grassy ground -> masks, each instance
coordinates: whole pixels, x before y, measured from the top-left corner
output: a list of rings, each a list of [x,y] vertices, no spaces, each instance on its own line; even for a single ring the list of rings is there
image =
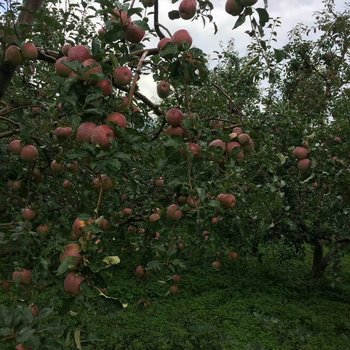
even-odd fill
[[[262,265],[253,260],[244,260],[234,263],[226,262],[220,271],[216,271],[205,261],[202,266],[194,266],[186,272],[180,285],[180,292],[177,296],[166,295],[170,282],[164,284],[155,273],[143,282],[138,280],[130,274],[115,270],[114,282],[109,289],[110,294],[129,302],[128,308],[121,310],[115,301],[102,298],[80,299],[69,306],[70,311],[62,320],[71,330],[65,333],[67,339],[73,339],[74,330],[80,330],[82,348],[100,350],[131,349],[159,350],[168,349],[311,349],[319,350],[326,349],[346,350],[350,348],[350,259],[345,261],[341,275],[335,280],[330,274],[321,282],[316,283],[309,280],[309,263],[302,260],[293,260],[277,263],[275,257],[269,256]],[[36,297],[39,303],[47,302],[48,295],[44,293]],[[74,348],[74,341],[67,342],[67,348]],[[51,300],[57,306],[59,300],[52,295]],[[61,308],[69,307],[61,299]]]

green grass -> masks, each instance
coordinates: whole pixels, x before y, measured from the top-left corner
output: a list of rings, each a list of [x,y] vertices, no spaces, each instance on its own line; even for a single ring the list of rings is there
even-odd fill
[[[221,271],[212,270],[209,262],[204,261],[188,270],[180,284],[180,294],[175,296],[167,295],[167,291],[171,283],[165,279],[165,284],[159,281],[161,276],[155,273],[143,281],[137,280],[130,271],[113,270],[113,278],[109,290],[110,295],[128,301],[129,307],[121,311],[117,302],[100,298],[85,297],[77,299],[68,309],[78,314],[66,313],[62,321],[70,330],[81,329],[82,348],[99,350],[132,349],[158,350],[173,349],[288,349],[343,350],[350,349],[350,259],[345,260],[342,271],[335,282],[331,272],[319,283],[309,280],[309,262],[295,259],[278,263],[275,257],[269,255],[261,265],[255,259],[245,260],[235,263],[225,262]],[[56,306],[65,307],[59,291],[52,287],[51,292],[38,294],[36,301],[42,304],[50,300]],[[141,299],[149,301],[151,305],[143,306],[136,303]],[[67,343],[67,348],[74,348],[72,340]],[[73,339],[72,334],[64,333],[67,338]]]

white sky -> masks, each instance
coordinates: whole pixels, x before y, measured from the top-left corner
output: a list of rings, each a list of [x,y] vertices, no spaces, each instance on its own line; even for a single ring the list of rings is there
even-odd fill
[[[204,28],[201,20],[193,21],[180,19],[172,21],[168,19],[168,11],[178,9],[179,2],[172,5],[170,0],[160,0],[159,8],[160,12],[159,19],[161,24],[165,25],[172,33],[179,29],[187,29],[193,38],[193,45],[200,48],[209,55],[215,50],[220,51],[220,42],[225,46],[232,37],[235,42],[235,48],[241,55],[245,54],[247,45],[250,41],[250,37],[244,32],[250,28],[247,23],[237,29],[232,30],[237,17],[231,16],[225,12],[225,4],[226,0],[211,0],[215,7],[212,14],[218,27],[218,32],[215,36],[213,25],[207,24]],[[314,22],[313,14],[317,11],[323,10],[322,0],[268,0],[268,11],[271,18],[281,17],[282,26],[277,31],[278,33],[276,47],[282,47],[287,41],[287,34],[297,23],[303,23],[311,26]],[[156,95],[155,86],[150,76],[146,76],[140,79],[140,87],[142,92],[147,96],[152,98]],[[335,0],[336,6],[338,10],[345,9],[345,0]],[[264,0],[259,0],[254,7],[264,7]],[[152,40],[151,45],[152,47],[156,46],[157,41]]]

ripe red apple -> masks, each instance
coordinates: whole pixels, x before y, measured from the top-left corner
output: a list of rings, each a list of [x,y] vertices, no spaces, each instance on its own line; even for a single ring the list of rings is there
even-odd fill
[[[141,265],[140,265],[136,267],[135,271],[135,275],[139,278],[143,278],[145,275],[145,270],[143,266]]]
[[[126,128],[127,125],[127,121],[125,117],[122,113],[117,112],[113,112],[106,117],[105,122],[109,122],[117,125],[121,128]]]
[[[235,261],[239,260],[239,254],[237,252],[231,251],[228,253],[228,257],[231,261]]]
[[[220,194],[217,196],[217,200],[221,203],[224,208],[230,208],[234,207],[236,203],[236,199],[234,195],[230,194]]]
[[[252,140],[250,136],[248,135],[250,134],[244,133],[240,133],[238,136],[238,141],[241,145],[245,146],[243,145],[248,145],[252,143]]]
[[[182,276],[178,274],[174,274],[176,275],[173,275],[171,279],[175,282],[177,283],[181,281],[182,280]]]
[[[68,293],[75,296],[79,295],[81,292],[81,285],[84,281],[84,277],[74,272],[69,272],[66,277],[64,281],[64,290]]]
[[[97,145],[102,149],[105,150],[109,148],[113,140],[115,140],[116,136],[116,135],[114,131],[110,126],[106,125],[99,125],[92,131],[90,139],[92,144]]]
[[[209,147],[218,147],[222,148],[222,150],[226,151],[226,143],[220,139],[215,139],[217,140],[213,140],[209,145]]]
[[[22,58],[21,50],[15,45],[11,45],[6,49],[5,54],[5,60],[16,66],[22,64],[24,61],[23,56]]]
[[[30,221],[32,220],[36,217],[36,213],[33,209],[29,208],[26,208],[22,210],[22,215],[23,219],[28,220],[26,221]]]
[[[91,141],[91,135],[94,129],[97,127],[95,123],[91,122],[84,122],[79,126],[77,130],[76,137],[77,142],[82,143],[90,143]]]
[[[227,145],[227,150],[228,154],[230,154],[234,152],[235,155],[235,157],[237,160],[241,160],[244,159],[244,152],[240,143],[235,141],[231,142],[230,141]],[[239,151],[238,153],[235,153],[235,151],[233,150],[237,149],[238,147]]]
[[[10,142],[8,146],[9,151],[14,154],[20,154],[21,151],[23,147],[21,140],[17,139],[15,139]]]
[[[58,174],[62,172],[64,172],[65,168],[65,166],[64,164],[59,162],[55,160],[53,160],[50,165],[51,171],[52,169],[53,174]]]
[[[72,47],[72,45],[68,43],[66,43],[62,46],[61,51],[62,52],[64,56],[68,56],[68,53],[69,51]]]
[[[158,82],[157,87],[157,93],[160,98],[165,98],[169,96],[171,92],[171,88],[169,83],[166,81],[161,80],[161,81]]]
[[[65,62],[69,62],[69,59],[65,56],[62,57],[57,59],[55,63],[55,71],[58,76],[65,78],[69,76],[72,72],[72,71],[69,67],[65,65]]]
[[[114,186],[113,181],[108,175],[104,174],[101,175],[97,177],[93,180],[93,184],[95,188],[100,188],[102,185],[102,190],[105,192],[111,190]]]
[[[40,310],[38,306],[34,304],[30,304],[32,305],[29,305],[31,313],[34,317],[35,317],[39,316],[40,312]]]
[[[126,27],[130,24],[131,20],[126,11],[116,8],[114,9],[113,10],[113,14],[111,18],[112,21],[118,21],[122,27]]]
[[[184,113],[183,115],[182,111],[177,108],[172,108],[167,111],[166,116],[167,122],[174,128],[181,126],[181,124],[184,118]]]
[[[212,263],[212,267],[217,270],[220,270],[221,266],[221,265],[220,261],[215,261]]]
[[[72,162],[67,164],[67,170],[74,173],[78,173],[79,171],[79,165],[77,161],[72,161]]]
[[[214,225],[218,224],[219,223],[221,219],[218,217],[214,217],[211,219],[211,223]]]
[[[229,14],[233,16],[237,16],[242,12],[244,7],[241,4],[238,0],[227,0],[225,6],[225,11]]]
[[[154,223],[160,220],[160,215],[158,213],[154,213],[149,216],[149,221],[150,223]]]
[[[102,79],[104,80],[100,80],[96,85],[102,92],[104,96],[108,96],[112,94],[113,92],[112,82],[108,79]]]
[[[9,180],[8,183],[8,187],[13,190],[15,191],[19,191],[17,190],[21,189],[22,185],[22,181],[21,180],[17,180],[13,181]]]
[[[170,126],[165,130],[165,134],[169,136],[178,136],[183,137],[184,135],[184,129],[181,127],[174,127]]]
[[[162,50],[168,43],[172,43],[172,39],[170,38],[163,38],[158,42],[158,46],[157,44],[159,50]]]
[[[83,61],[82,64],[85,67],[82,79],[91,82],[97,82],[98,78],[99,79],[96,75],[96,74],[102,73],[102,68],[100,64],[95,60],[91,58],[88,59]]]
[[[72,257],[75,259],[72,259],[75,266],[78,266],[82,259],[82,257],[80,253],[81,249],[79,244],[77,243],[69,243],[64,247],[64,251],[60,254],[59,260],[61,263],[68,257]]]
[[[192,18],[196,13],[197,1],[195,0],[182,0],[179,6],[179,14],[182,19],[188,20]]]
[[[176,44],[180,50],[187,48],[190,48],[192,45],[192,38],[188,32],[187,30],[182,29],[175,32],[172,37],[172,42],[175,46]]]
[[[22,284],[30,284],[32,280],[32,273],[30,270],[26,269],[22,269],[18,271],[14,271],[12,274],[12,280],[16,282],[18,282]]]
[[[125,32],[125,39],[131,42],[132,43],[140,43],[145,35],[145,33],[144,29],[140,27],[140,26],[133,22],[132,22],[126,27]]]
[[[117,67],[113,72],[113,75],[115,83],[122,85],[129,85],[132,80],[132,72],[130,68],[125,66],[121,67]]]
[[[186,200],[186,204],[193,208],[198,208],[200,204],[200,201],[198,197],[195,197],[190,195],[188,196],[187,196]]]
[[[162,188],[160,187],[164,187],[164,179],[161,177],[159,178],[154,181],[154,185],[157,187]]]
[[[236,128],[233,128],[232,132],[237,134],[237,136],[243,133],[243,129],[239,127],[234,127]]]
[[[167,218],[174,221],[180,220],[182,216],[182,212],[179,208],[177,204],[171,204],[167,209]]]
[[[38,56],[38,52],[35,45],[34,44],[30,42],[25,42],[27,43],[24,43],[21,49],[22,55],[25,59],[29,60],[33,60],[37,58]]]
[[[72,47],[71,47],[68,52],[68,57],[70,61],[77,61],[82,62],[93,57],[89,49],[84,45],[77,45]]]
[[[30,162],[31,162],[36,160],[38,156],[38,152],[37,148],[33,145],[27,145],[23,147],[20,153],[20,158],[25,161]]]
[[[132,209],[130,208],[125,208],[122,210],[122,214],[126,216],[131,216],[132,214]]]
[[[199,157],[200,155],[201,150],[201,146],[199,144],[195,143],[189,143],[188,146],[189,151],[191,152],[194,157]]]
[[[86,227],[86,222],[78,218],[76,218],[72,226],[72,239],[77,239],[82,236],[84,227]]]
[[[73,181],[72,183],[70,180],[66,179],[64,180],[62,185],[64,189],[70,189],[74,187]]]
[[[37,226],[36,231],[38,234],[45,235],[49,232],[49,226],[46,224],[41,224]]]
[[[71,137],[73,132],[72,127],[59,127],[55,129],[54,133],[56,136],[57,137],[61,139],[65,139]]]
[[[298,161],[297,165],[298,169],[302,171],[306,171],[310,169],[311,165],[311,160],[307,158],[303,159],[302,159]]]
[[[100,228],[104,231],[108,231],[111,227],[111,223],[107,220],[108,219],[102,218],[99,223]]]
[[[169,291],[171,295],[175,295],[179,293],[180,291],[179,287],[176,285],[172,285],[169,289]]]
[[[296,159],[301,160],[307,158],[309,151],[307,148],[300,146],[298,146],[294,148],[292,152],[293,155]]]
[[[17,344],[15,348],[15,350],[27,350],[27,349],[24,344],[20,343],[21,344]]]

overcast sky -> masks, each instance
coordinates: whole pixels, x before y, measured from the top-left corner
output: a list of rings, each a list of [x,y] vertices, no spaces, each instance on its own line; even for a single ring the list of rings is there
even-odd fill
[[[180,19],[172,21],[168,19],[168,11],[178,9],[179,2],[172,5],[170,0],[160,0],[159,3],[160,16],[159,17],[161,24],[165,25],[172,33],[179,29],[187,29],[193,38],[193,45],[200,48],[209,55],[215,50],[220,51],[220,41],[225,47],[229,40],[233,38],[235,43],[235,48],[241,55],[245,54],[247,45],[250,40],[249,36],[244,32],[249,29],[248,23],[234,30],[232,28],[237,18],[229,15],[225,11],[225,4],[226,0],[211,0],[215,7],[212,14],[218,27],[218,33],[214,36],[214,29],[212,25],[207,23],[204,28],[201,20],[193,21]],[[276,47],[282,47],[287,41],[287,34],[296,24],[301,23],[311,26],[314,22],[313,14],[317,11],[323,10],[322,0],[268,0],[268,11],[271,18],[281,17],[282,26],[277,30],[278,34]],[[143,78],[141,87],[146,95],[150,97],[155,95],[155,88],[150,76]],[[338,10],[345,9],[345,0],[335,0],[336,6]],[[264,0],[259,0],[254,7],[264,7]],[[153,46],[156,46],[157,41],[152,41]]]

